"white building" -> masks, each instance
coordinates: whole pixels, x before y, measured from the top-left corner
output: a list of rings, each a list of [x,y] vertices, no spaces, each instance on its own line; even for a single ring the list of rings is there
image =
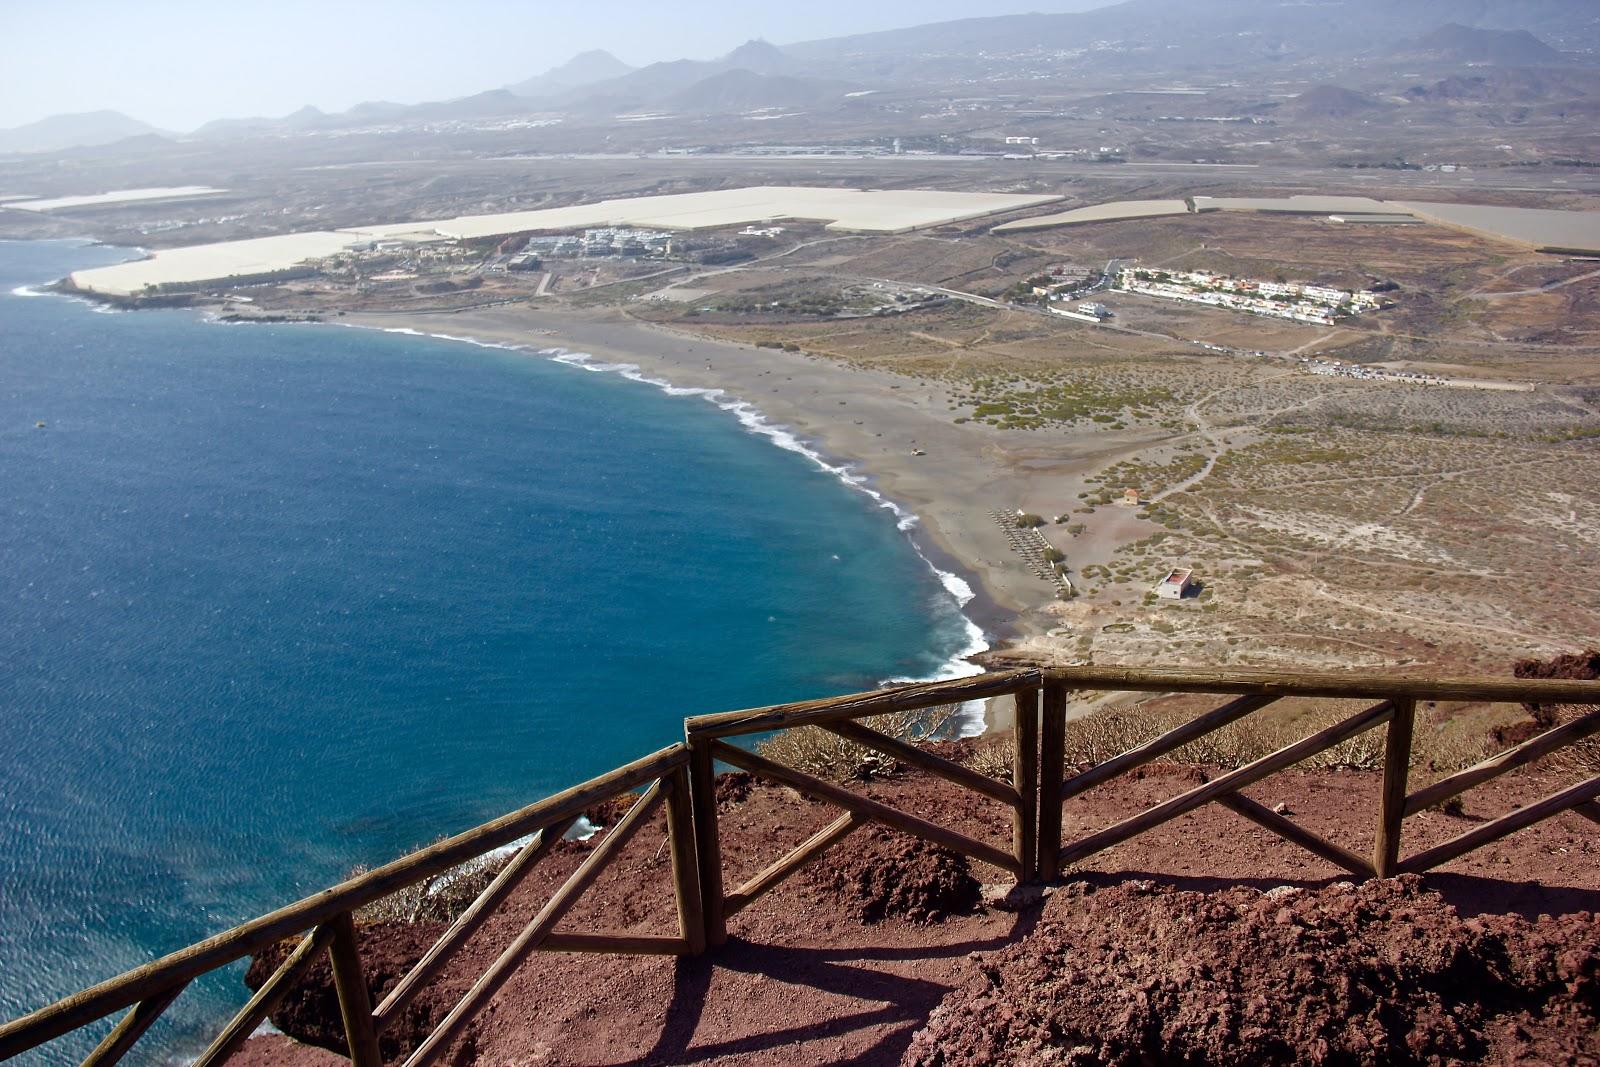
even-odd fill
[[[1153,591],[1157,597],[1176,600],[1182,599],[1193,587],[1193,570],[1185,568],[1174,568],[1154,587]]]

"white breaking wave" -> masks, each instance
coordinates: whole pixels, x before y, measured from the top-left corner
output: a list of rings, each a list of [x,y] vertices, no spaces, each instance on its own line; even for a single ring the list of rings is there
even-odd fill
[[[23,285],[10,290],[10,295],[18,297],[57,297],[87,306],[93,312],[103,314],[121,314],[125,310],[107,305],[99,301],[71,293],[57,292],[34,288],[28,285]]]

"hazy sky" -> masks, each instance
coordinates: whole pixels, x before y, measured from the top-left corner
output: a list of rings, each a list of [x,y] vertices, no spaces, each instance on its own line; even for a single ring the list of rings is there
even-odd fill
[[[51,114],[113,108],[167,129],[186,130],[214,118],[285,114],[309,103],[332,112],[372,98],[411,103],[466,95],[520,80],[590,48],[605,48],[633,66],[673,58],[712,58],[755,36],[778,44],[984,14],[1072,10],[1100,6],[1109,0],[794,0],[783,2],[644,0],[280,0],[274,3],[231,0],[0,0],[0,127],[16,126]]]

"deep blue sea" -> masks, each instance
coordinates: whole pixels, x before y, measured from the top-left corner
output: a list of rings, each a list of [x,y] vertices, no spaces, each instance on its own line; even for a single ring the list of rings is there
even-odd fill
[[[9,1018],[382,861],[680,739],[683,716],[869,687],[888,677],[933,677],[971,638],[955,600],[884,507],[800,452],[775,446],[750,414],[528,353],[333,326],[221,326],[184,311],[112,313],[24,288],[130,253],[81,243],[0,243],[0,1017]],[[245,999],[235,968],[187,991],[156,1040],[165,1055],[191,1050],[194,1032]]]

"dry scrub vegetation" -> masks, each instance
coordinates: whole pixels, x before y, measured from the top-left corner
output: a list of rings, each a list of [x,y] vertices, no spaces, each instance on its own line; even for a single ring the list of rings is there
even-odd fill
[[[1088,602],[1049,609],[1072,634],[1070,647],[1035,639],[1032,647],[1077,659],[1297,666],[1445,666],[1454,674],[1499,669],[1518,651],[1552,652],[1600,634],[1600,603],[1577,592],[1574,578],[1600,568],[1600,440],[1600,416],[1584,399],[1560,391],[1489,392],[1297,377],[1217,387],[1199,408],[1209,430],[1178,446],[1107,467],[1089,480],[1088,505],[1101,504],[1124,485],[1169,489],[1194,472],[1201,458],[1215,458],[1204,478],[1142,511],[1162,531],[1119,546],[1107,562],[1079,563],[1075,576]],[[1199,600],[1157,604],[1146,596],[1151,583],[1174,563],[1195,567],[1205,588]]]
[[[358,910],[355,916],[359,922],[442,923],[451,922],[466,910],[510,862],[510,854],[491,854],[462,864],[432,879],[405,887]],[[368,868],[360,865],[351,871],[351,878],[367,873]]]
[[[865,781],[892,775],[902,770],[899,762],[889,755],[865,747],[818,726],[803,726],[777,732],[759,742],[755,748],[760,755],[818,778],[831,781]],[[913,743],[942,739],[948,735],[959,708],[954,705],[942,705],[931,709],[895,712],[861,719],[860,724],[897,740]]]
[[[1350,701],[1325,701],[1295,710],[1266,709],[1227,725],[1172,752],[1166,761],[1233,769],[1267,756],[1353,715],[1368,705]],[[1197,717],[1194,711],[1152,702],[1125,707],[1100,709],[1066,724],[1066,760],[1069,765],[1093,766],[1130,750]],[[1419,713],[1412,744],[1412,767],[1444,776],[1474,764],[1486,757],[1493,747],[1481,721],[1425,710]],[[1378,770],[1383,766],[1386,726],[1360,733],[1297,764],[1302,769]]]

